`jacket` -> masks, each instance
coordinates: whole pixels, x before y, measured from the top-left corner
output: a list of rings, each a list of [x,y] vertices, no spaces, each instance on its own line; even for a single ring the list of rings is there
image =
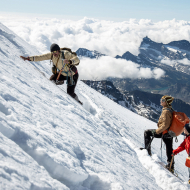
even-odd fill
[[[59,57],[52,56],[52,55],[51,51],[50,53],[40,55],[36,56],[31,56],[29,57],[30,61],[39,61],[50,60],[51,58],[51,56],[52,58],[53,65],[54,64],[58,70],[61,70],[63,66],[63,60],[62,53],[59,54]],[[61,74],[65,76],[69,76],[76,74],[76,70],[75,72],[71,69],[70,68],[70,67],[80,63],[80,61],[78,57],[66,50],[63,51],[64,55],[64,59],[70,60],[71,62],[72,63],[68,66],[69,65],[65,65]]]
[[[175,150],[175,154],[177,154],[182,151],[186,149],[187,154],[190,156],[190,135],[188,136],[186,136],[186,137],[179,147]]]
[[[170,108],[166,107],[165,106],[162,110],[162,112],[160,116],[159,120],[157,124],[158,128],[156,131],[157,134],[159,134],[166,130],[170,127],[172,120],[172,110]]]

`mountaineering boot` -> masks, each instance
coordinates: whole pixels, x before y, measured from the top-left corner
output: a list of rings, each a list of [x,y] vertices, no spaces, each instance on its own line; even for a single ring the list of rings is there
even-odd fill
[[[169,163],[165,166],[171,173],[174,173],[174,163],[172,163],[171,168],[170,170],[170,166],[171,162],[167,162]]]
[[[190,178],[188,181],[188,184],[190,184]]]
[[[145,148],[146,148],[149,155],[152,156],[151,149],[151,140],[150,140],[145,137]]]
[[[151,147],[152,139],[153,141],[154,137],[152,137],[152,130],[147,130],[145,131],[144,132],[144,138],[145,150],[146,148],[148,153],[151,157],[152,155],[151,151]]]
[[[74,99],[82,105],[84,104],[79,100],[77,94]]]
[[[64,84],[64,80],[58,80],[57,82],[57,78],[58,74],[54,74],[50,77],[50,81],[51,81],[57,85],[60,85]]]
[[[64,84],[64,80],[60,81],[56,81],[55,83],[56,85],[60,85]]]
[[[146,149],[149,155],[152,156],[150,148],[148,149],[144,148],[140,148],[140,150],[142,150]]]
[[[151,156],[152,156],[151,149],[149,149],[151,148],[147,149],[148,154]]]

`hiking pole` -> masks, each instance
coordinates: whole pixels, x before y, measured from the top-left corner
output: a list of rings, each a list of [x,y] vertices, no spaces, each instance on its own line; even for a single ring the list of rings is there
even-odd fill
[[[173,154],[171,161],[169,169],[171,172],[171,167],[174,159],[174,155]]]
[[[162,144],[163,136],[162,134],[161,141],[161,148],[160,146],[161,154],[161,163],[162,161]]]

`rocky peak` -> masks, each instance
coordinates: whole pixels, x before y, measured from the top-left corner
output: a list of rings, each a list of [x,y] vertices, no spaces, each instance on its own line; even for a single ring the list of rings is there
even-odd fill
[[[93,51],[89,50],[85,48],[79,48],[76,52],[78,56],[88,57],[93,59],[97,59],[102,56],[106,56],[106,55],[99,52],[95,50]]]
[[[143,39],[142,43],[141,41],[140,49],[149,48],[158,49],[156,50],[161,51],[161,48],[163,44],[162,43],[158,43],[153,41],[149,38],[147,36],[144,38]]]

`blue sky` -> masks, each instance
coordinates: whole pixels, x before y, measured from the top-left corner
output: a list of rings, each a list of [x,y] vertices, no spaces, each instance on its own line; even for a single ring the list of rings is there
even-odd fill
[[[55,17],[59,15],[59,17],[74,19],[80,19],[85,17],[101,19],[117,21],[123,21],[127,20],[131,18],[140,19],[150,19],[153,21],[159,21],[176,19],[179,20],[184,20],[188,21],[190,17],[190,13],[189,9],[190,5],[190,0],[153,0],[66,0],[31,0],[6,0],[0,2],[0,13],[23,13],[35,15],[44,15],[52,17]]]

